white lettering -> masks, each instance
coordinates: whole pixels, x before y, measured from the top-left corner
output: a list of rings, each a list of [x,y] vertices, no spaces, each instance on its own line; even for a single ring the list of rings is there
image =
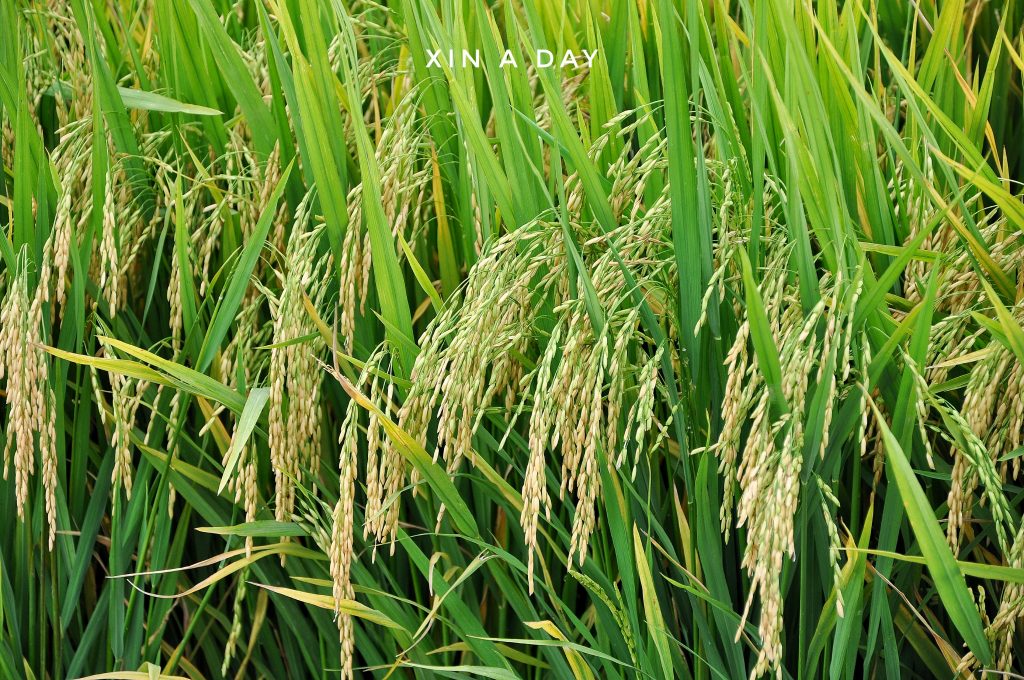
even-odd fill
[[[436,50],[428,49],[426,52],[428,68],[440,68],[445,65],[454,69],[458,64],[463,68],[479,69],[482,65],[482,51],[478,49],[445,50],[441,49]],[[591,68],[599,54],[598,50],[582,50],[578,52],[566,50],[562,54],[557,67],[573,69]],[[537,49],[532,56],[534,68],[549,69],[555,67],[557,55],[550,49]],[[509,67],[516,69],[522,67],[515,53],[510,49],[505,49],[502,54],[498,65],[500,68]]]

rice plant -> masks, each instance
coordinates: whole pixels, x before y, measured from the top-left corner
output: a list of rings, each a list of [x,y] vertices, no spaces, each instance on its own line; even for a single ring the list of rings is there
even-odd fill
[[[1024,11],[1015,0],[560,0],[7,0],[0,3],[0,510],[0,678],[675,678],[1024,677],[1024,489],[1020,470],[1024,447]]]

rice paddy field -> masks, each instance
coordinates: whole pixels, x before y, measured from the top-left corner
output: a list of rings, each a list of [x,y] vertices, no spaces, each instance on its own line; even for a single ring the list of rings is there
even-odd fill
[[[0,679],[379,679],[1024,678],[1024,248],[1024,7],[1007,0],[3,0],[0,14]]]

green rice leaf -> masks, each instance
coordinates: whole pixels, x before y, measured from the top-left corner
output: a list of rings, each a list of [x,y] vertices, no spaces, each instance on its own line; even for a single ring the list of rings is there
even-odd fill
[[[953,556],[940,529],[933,510],[918,481],[902,448],[886,424],[882,415],[874,403],[870,402],[887,451],[887,471],[899,491],[904,507],[937,592],[955,627],[964,638],[968,646],[982,664],[991,664],[992,653],[985,635],[980,616],[971,598],[962,571]]]
[[[207,107],[182,102],[166,96],[151,92],[118,86],[118,91],[126,108],[169,113],[178,113],[201,116],[219,116],[224,114],[220,111]]]
[[[233,477],[239,458],[255,427],[270,396],[270,389],[264,387],[251,390],[240,415],[234,434],[232,435],[230,447],[225,457],[224,471],[216,493],[221,494]]]

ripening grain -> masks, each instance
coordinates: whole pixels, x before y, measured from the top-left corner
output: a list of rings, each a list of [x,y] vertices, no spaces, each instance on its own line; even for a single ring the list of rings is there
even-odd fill
[[[719,0],[102,0],[0,2],[0,508],[9,525],[0,534],[0,678],[505,678],[1014,677],[1024,672],[1024,540],[1020,464],[1024,450],[1024,155],[1024,8],[1010,2]]]

